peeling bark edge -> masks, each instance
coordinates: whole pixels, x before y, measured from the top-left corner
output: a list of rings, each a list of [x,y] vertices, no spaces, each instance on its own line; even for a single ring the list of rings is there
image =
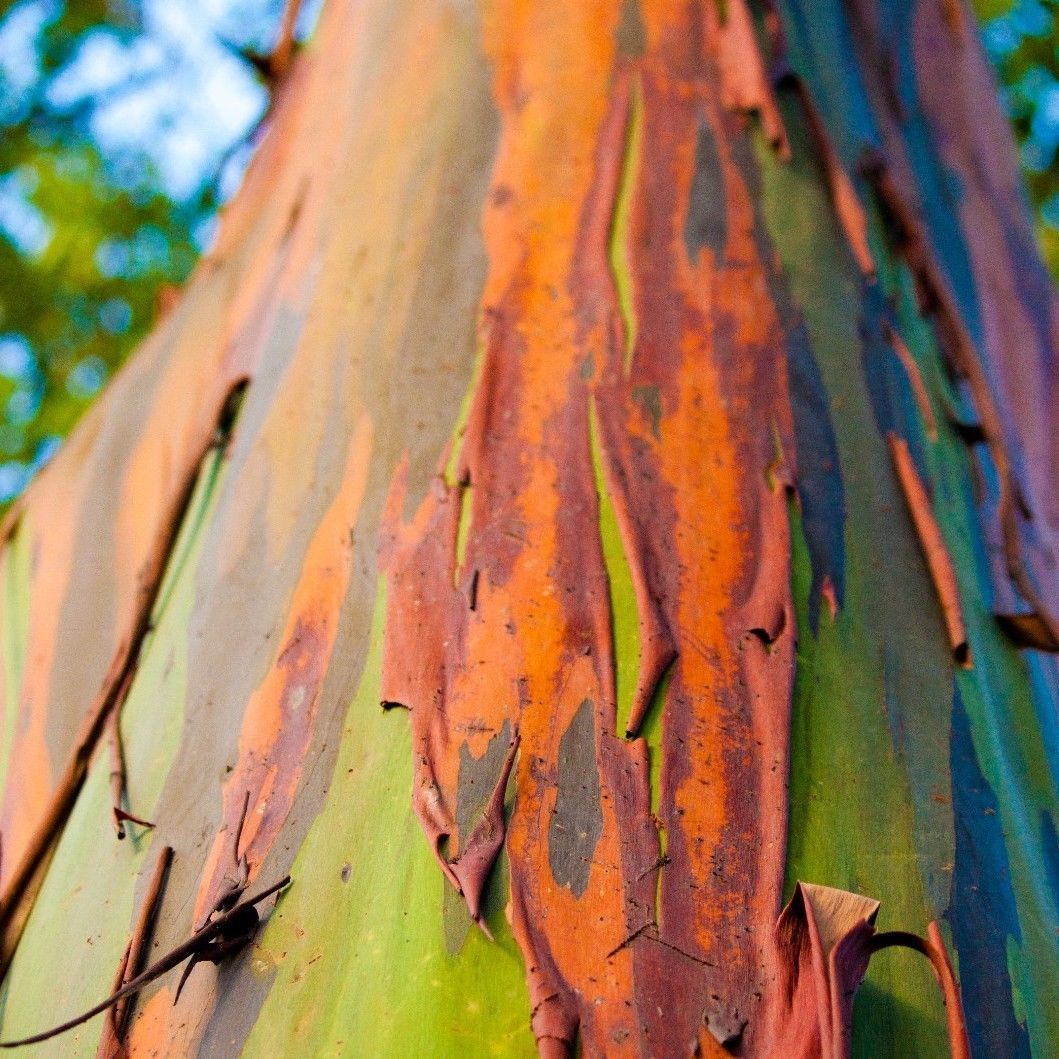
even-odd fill
[[[217,426],[195,460],[164,524],[143,572],[135,621],[126,641],[120,645],[82,724],[45,813],[35,829],[20,862],[16,866],[0,898],[0,982],[6,974],[45,874],[46,866],[72,810],[85,779],[94,752],[106,732],[111,713],[119,711],[135,673],[146,636],[151,629],[151,616],[163,581],[165,568],[188,510],[201,465],[213,448],[226,445],[234,428],[238,407],[250,379],[239,378],[229,389],[217,415]]]

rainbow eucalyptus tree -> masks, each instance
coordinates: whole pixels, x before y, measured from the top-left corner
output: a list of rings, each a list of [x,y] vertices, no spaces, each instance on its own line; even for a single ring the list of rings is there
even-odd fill
[[[962,0],[482,0],[328,0],[315,40],[285,67],[255,162],[185,292],[4,524],[0,566],[3,1040],[46,1032],[116,992],[115,1007],[35,1046],[37,1055],[364,1056],[1053,1056],[1059,1053],[1059,723],[1058,303],[1036,251],[995,86]]]

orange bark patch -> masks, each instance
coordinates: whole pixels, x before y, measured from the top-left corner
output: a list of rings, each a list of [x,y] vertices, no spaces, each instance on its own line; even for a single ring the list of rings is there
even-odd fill
[[[340,489],[311,540],[289,608],[288,618],[273,665],[245,709],[239,743],[239,759],[224,785],[223,825],[210,852],[196,904],[195,921],[200,921],[221,894],[232,867],[226,859],[245,804],[247,810],[234,860],[246,860],[248,879],[253,879],[285,822],[300,781],[323,682],[334,645],[341,608],[350,575],[353,551],[350,536],[363,495],[371,451],[371,424],[363,419],[351,441]]]
[[[612,32],[623,12],[617,2],[590,15],[576,5],[500,5],[487,30],[503,136],[483,223],[491,264],[482,309],[483,366],[457,452],[443,454],[428,498],[406,519],[403,469],[393,483],[378,554],[388,581],[382,688],[384,704],[409,710],[415,768],[412,801],[443,872],[475,912],[478,898],[459,867],[470,840],[456,824],[461,755],[479,759],[507,725],[519,735],[514,808],[506,824],[511,873],[511,921],[527,965],[532,1023],[542,1055],[569,1055],[577,1036],[586,1052],[614,1055],[675,1052],[695,1040],[706,1055],[735,1040],[762,1041],[754,1016],[775,970],[772,927],[780,907],[785,846],[787,731],[794,646],[784,475],[772,475],[778,451],[791,452],[782,327],[773,297],[774,274],[736,148],[743,122],[723,109],[720,76],[693,20],[664,3],[641,3],[643,53],[638,55],[640,148],[619,176],[629,144],[629,59],[615,50]],[[601,543],[598,489],[607,491],[634,591],[640,651],[628,733],[637,733],[650,709],[663,711],[659,746],[617,730],[615,605]],[[616,278],[607,250],[620,179],[627,195],[627,274]],[[726,193],[719,203],[692,202],[714,185],[715,172],[695,180],[704,135]],[[725,213],[691,225],[717,244],[689,261],[686,216],[703,208]],[[661,755],[658,818],[652,816],[651,754]],[[636,356],[627,360],[624,312],[635,314]],[[666,702],[653,701],[672,662]]]

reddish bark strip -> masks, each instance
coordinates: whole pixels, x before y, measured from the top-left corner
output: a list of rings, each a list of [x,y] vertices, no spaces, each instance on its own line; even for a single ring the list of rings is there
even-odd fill
[[[163,889],[173,857],[173,848],[164,845],[158,855],[153,873],[113,983],[112,992],[118,992],[140,974],[163,893]],[[119,1001],[108,1011],[95,1059],[125,1059],[128,1053],[124,1041],[124,1032],[133,998],[129,997]]]
[[[937,923],[932,921],[928,926],[928,935],[926,939],[903,931],[891,931],[876,935],[872,943],[872,949],[877,952],[889,947],[905,947],[921,953],[931,961],[933,971],[943,993],[943,999],[946,1009],[946,1021],[952,1059],[971,1059],[971,1052],[959,986]]]
[[[918,365],[898,331],[887,322],[884,327],[892,348],[903,366],[924,423],[925,431],[932,442],[937,440],[937,424],[927,389]]]
[[[385,704],[409,709],[415,770],[412,801],[442,871],[476,913],[481,898],[452,854],[461,753],[478,759],[507,723],[520,734],[513,813],[507,824],[512,924],[527,964],[534,1030],[543,1055],[569,1055],[577,1038],[587,1054],[678,1054],[694,1040],[705,1055],[739,1040],[746,1055],[768,1054],[760,1012],[777,973],[772,926],[779,912],[786,838],[786,760],[794,643],[785,469],[794,465],[783,328],[771,291],[780,280],[759,235],[746,166],[745,118],[727,111],[717,63],[737,29],[711,30],[703,48],[700,23],[664,2],[640,3],[644,46],[638,62],[640,123],[624,248],[637,342],[629,361],[608,247],[621,160],[629,148],[628,57],[588,28],[600,14],[567,4],[509,34],[515,2],[499,9],[488,39],[504,132],[483,225],[492,263],[482,309],[483,366],[465,429],[418,509],[406,518],[404,471],[393,481],[379,552],[388,587],[381,695]],[[635,592],[640,655],[628,733],[618,730],[610,573],[604,562],[592,451],[593,414],[602,473]],[[468,607],[456,556],[464,497],[470,505],[461,569],[477,571],[475,608]],[[671,666],[657,743],[635,737]],[[657,821],[652,815],[651,754],[661,754]],[[726,193],[721,203],[693,201],[721,181]],[[724,216],[705,226],[686,218],[719,208]],[[594,154],[562,147],[594,142]],[[629,19],[614,2],[607,17]]]
[[[238,761],[223,784],[223,820],[206,865],[196,902],[195,919],[199,923],[222,896],[230,882],[228,856],[231,834],[236,834],[235,861],[246,866],[242,886],[253,880],[281,830],[299,786],[316,717],[321,688],[335,642],[340,609],[352,569],[352,545],[348,528],[355,524],[366,481],[372,443],[371,423],[364,419],[350,441],[341,486],[311,539],[290,604],[286,626],[267,676],[245,708],[240,736]]]
[[[758,42],[752,16],[745,0],[727,0],[723,21],[719,24],[719,45],[716,55],[721,78],[721,98],[725,106],[734,110],[753,111],[759,115],[768,140],[784,160],[790,160],[790,148],[787,136]],[[707,16],[711,31],[717,32],[717,4],[707,4]]]
[[[931,500],[915,466],[906,442],[892,433],[887,433],[887,441],[895,467],[897,477],[906,501],[943,614],[949,641],[955,660],[965,668],[970,668],[972,664],[954,565],[933,512]]]
[[[865,278],[872,279],[876,276],[875,260],[869,245],[866,213],[849,175],[843,165],[828,134],[816,104],[801,78],[795,76],[794,80],[811,135],[822,165],[835,213],[857,265]]]

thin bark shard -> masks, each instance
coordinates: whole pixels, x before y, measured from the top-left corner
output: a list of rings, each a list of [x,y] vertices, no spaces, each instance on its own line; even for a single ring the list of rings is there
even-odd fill
[[[887,439],[896,473],[940,603],[950,645],[956,662],[965,669],[973,665],[967,637],[955,568],[933,511],[931,500],[915,466],[906,442],[895,434],[887,433]]]

